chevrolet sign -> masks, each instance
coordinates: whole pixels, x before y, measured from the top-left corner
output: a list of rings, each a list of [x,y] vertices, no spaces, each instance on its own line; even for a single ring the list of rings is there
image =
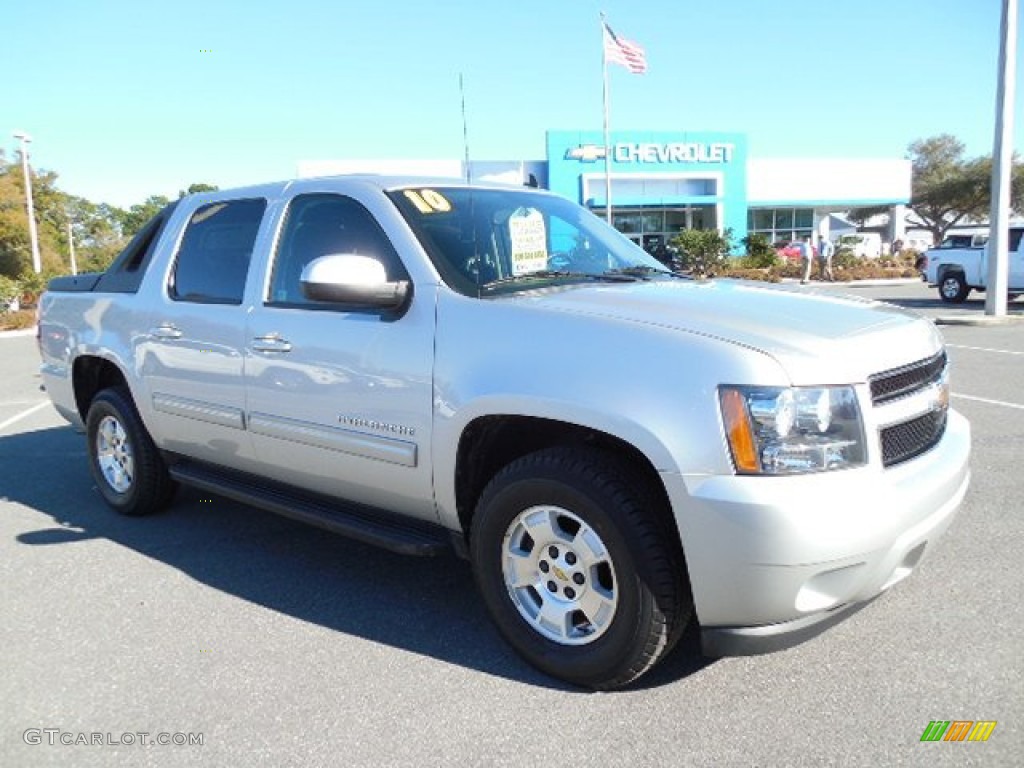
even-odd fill
[[[646,143],[617,143],[612,148],[612,159],[617,163],[729,163],[732,159],[735,145],[727,143],[673,142],[664,144]],[[606,156],[605,147],[589,143],[566,150],[566,159],[574,159],[584,162],[593,162]]]

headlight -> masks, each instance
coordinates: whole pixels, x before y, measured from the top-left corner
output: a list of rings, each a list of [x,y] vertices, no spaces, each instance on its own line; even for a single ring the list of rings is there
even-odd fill
[[[852,387],[751,387],[723,386],[718,389],[726,434],[736,471],[743,474],[795,474],[848,468],[863,465],[866,459],[864,433],[855,392]]]

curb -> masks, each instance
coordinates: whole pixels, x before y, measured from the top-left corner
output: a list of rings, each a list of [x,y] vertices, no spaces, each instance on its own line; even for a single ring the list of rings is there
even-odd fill
[[[909,277],[907,278],[888,278],[868,279],[842,282],[838,281],[831,283],[823,283],[827,285],[839,285],[845,287],[893,286],[919,284],[921,282],[920,278]]]
[[[839,287],[848,288],[878,286],[892,286],[916,284],[921,282],[919,278],[907,277],[909,278],[883,278],[843,281],[829,281],[812,280],[805,284],[809,287]],[[792,284],[801,285],[800,278],[782,278],[778,284]]]
[[[30,328],[4,331],[0,331],[0,339],[27,336],[32,336],[36,334],[36,328],[34,326]]]
[[[934,318],[933,322],[937,325],[962,326],[975,326],[980,327],[1010,325],[1024,323],[1024,315],[1018,314],[1013,315],[993,316],[989,315],[969,316],[970,315],[954,316],[942,316]]]

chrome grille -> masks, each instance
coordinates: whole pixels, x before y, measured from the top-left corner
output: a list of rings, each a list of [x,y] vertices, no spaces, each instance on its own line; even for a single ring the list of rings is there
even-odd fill
[[[880,405],[912,393],[940,379],[947,363],[946,353],[943,351],[934,356],[908,365],[878,373],[868,378],[873,405]]]
[[[922,454],[936,445],[943,435],[947,420],[947,410],[938,410],[929,412],[906,422],[882,428],[880,432],[883,466],[889,467],[911,459]]]

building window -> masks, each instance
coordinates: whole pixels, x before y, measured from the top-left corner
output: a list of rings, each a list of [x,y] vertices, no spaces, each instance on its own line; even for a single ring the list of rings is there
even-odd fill
[[[771,243],[788,243],[803,237],[811,237],[813,230],[813,209],[799,208],[762,208],[748,210],[748,231],[750,235],[756,233],[765,235]]]
[[[748,230],[753,231],[770,231],[774,229],[774,211],[770,210],[750,210],[748,216]]]
[[[683,229],[717,229],[717,214],[715,205],[688,205],[683,207],[671,209],[657,208],[615,209],[613,216],[613,226],[647,251],[655,254],[665,247]],[[601,210],[597,208],[596,213],[601,214]]]

